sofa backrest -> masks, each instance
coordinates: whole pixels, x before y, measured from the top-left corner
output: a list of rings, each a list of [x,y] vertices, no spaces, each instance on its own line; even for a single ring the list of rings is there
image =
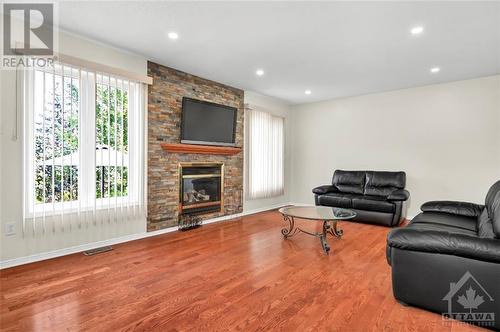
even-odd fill
[[[401,171],[397,172],[377,171],[366,171],[366,181],[364,191],[364,195],[383,196],[388,196],[394,191],[398,189],[404,189],[406,184],[406,173]]]
[[[356,171],[336,170],[333,176],[332,183],[340,192],[364,195],[383,196],[387,196],[397,189],[404,189],[406,184],[406,176],[405,172],[369,171]]]
[[[492,222],[493,230],[497,238],[500,238],[500,181],[497,181],[489,190],[486,197],[485,204],[488,215]]]
[[[347,193],[359,194],[363,194],[364,192],[366,173],[365,171],[352,171],[336,170],[333,176],[332,183],[339,191]]]

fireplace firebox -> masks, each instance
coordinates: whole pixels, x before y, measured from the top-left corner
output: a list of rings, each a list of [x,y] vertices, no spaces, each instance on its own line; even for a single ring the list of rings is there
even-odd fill
[[[222,211],[224,199],[223,195],[224,163],[179,163],[180,182],[179,201],[179,214],[186,215],[198,214]]]

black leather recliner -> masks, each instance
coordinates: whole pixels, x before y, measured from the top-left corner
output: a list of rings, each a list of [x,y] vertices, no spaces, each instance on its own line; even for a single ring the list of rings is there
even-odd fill
[[[409,197],[409,192],[405,190],[406,178],[405,172],[360,171],[353,171],[335,170],[331,185],[324,185],[313,189],[316,205],[327,206],[351,209],[357,213],[356,217],[349,220],[378,224],[386,226],[397,226],[406,216],[406,209],[405,202]]]
[[[483,206],[471,203],[447,201],[434,201],[423,204],[421,208],[422,212],[414,218],[407,227],[391,230],[387,240],[387,259],[392,268],[392,281],[394,297],[401,302],[444,314],[445,316],[495,329],[500,329],[500,180],[490,188]]]

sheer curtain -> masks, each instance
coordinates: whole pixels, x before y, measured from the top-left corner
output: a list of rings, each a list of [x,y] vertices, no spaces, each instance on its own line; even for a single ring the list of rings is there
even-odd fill
[[[264,198],[282,195],[284,192],[284,118],[249,107],[247,110],[248,132],[248,197],[251,199]]]
[[[147,87],[141,83],[103,73],[59,63],[52,68],[33,68],[25,71],[22,83],[24,130],[23,134],[24,150],[24,205],[23,232],[36,234],[64,231],[106,223],[118,223],[137,218],[144,218],[145,193],[144,182],[145,139],[144,134],[146,95]]]

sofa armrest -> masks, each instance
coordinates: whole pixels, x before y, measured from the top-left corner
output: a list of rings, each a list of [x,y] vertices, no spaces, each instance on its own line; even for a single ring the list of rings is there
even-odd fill
[[[420,230],[404,228],[399,228],[391,231],[388,235],[387,241],[388,251],[391,248],[396,248],[404,250],[452,255],[489,262],[500,263],[500,240],[464,235],[438,231]]]
[[[407,190],[403,189],[399,189],[394,191],[387,197],[387,200],[392,201],[406,201],[410,197],[410,193]]]
[[[337,188],[335,186],[331,185],[323,185],[313,189],[312,192],[319,195],[324,194],[331,192],[339,192]]]
[[[440,212],[457,215],[469,217],[479,217],[483,210],[485,206],[472,203],[465,202],[449,201],[432,201],[425,203],[421,207],[422,212]]]

